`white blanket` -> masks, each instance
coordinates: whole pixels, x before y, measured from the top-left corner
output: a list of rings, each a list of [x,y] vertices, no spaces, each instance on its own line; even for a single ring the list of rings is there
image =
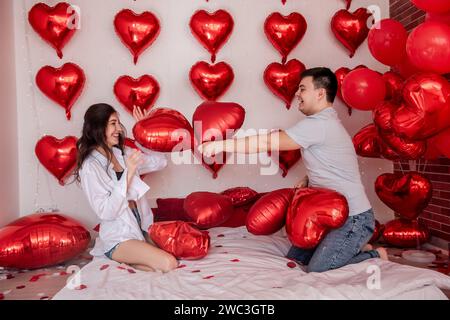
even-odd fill
[[[211,240],[211,247],[207,257],[197,261],[180,261],[180,268],[166,274],[142,272],[106,259],[95,259],[72,277],[72,281],[55,296],[56,300],[83,299],[91,300],[114,299],[136,299],[209,300],[248,300],[259,299],[263,300],[324,299],[446,299],[445,295],[437,288],[450,289],[450,277],[435,271],[402,265],[377,259],[370,260],[323,273],[307,273],[299,266],[285,258],[290,244],[283,230],[272,236],[253,236],[243,227],[234,229],[230,228],[216,228],[210,230]]]

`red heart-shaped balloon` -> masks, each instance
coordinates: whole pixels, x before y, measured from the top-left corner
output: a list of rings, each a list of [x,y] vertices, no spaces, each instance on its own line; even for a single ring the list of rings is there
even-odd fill
[[[54,68],[50,66],[46,66],[39,70],[36,76],[36,83],[40,90],[48,97],[66,110],[66,116],[69,121],[71,118],[71,108],[81,94],[86,81],[85,75],[82,69],[74,63],[67,63],[59,68]]]
[[[35,147],[35,154],[41,163],[50,173],[56,177],[61,185],[64,185],[64,180],[69,176],[76,165],[77,155],[77,146],[76,146],[78,139],[72,136],[65,137],[64,139],[58,139],[52,136],[43,136],[37,143]]]
[[[158,222],[151,225],[149,232],[150,237],[155,244],[165,251],[170,253],[178,259],[191,260],[201,259],[207,255],[210,245],[210,237],[207,231],[201,231],[193,227],[190,223],[179,221],[168,221],[166,222]]]
[[[232,137],[236,131],[240,129],[244,122],[246,113],[244,108],[238,104],[233,103],[209,102],[205,102],[198,106],[193,115],[193,121],[195,133],[195,137],[197,138],[197,142],[201,143],[214,140],[224,140]]]
[[[428,228],[424,225],[415,220],[396,219],[386,223],[383,233],[382,233],[384,241],[389,244],[396,247],[402,247],[409,248],[416,247],[429,241],[430,237],[430,233]]]
[[[301,82],[301,75],[306,68],[303,63],[295,59],[292,59],[287,64],[271,63],[266,69],[264,73],[264,81],[273,94],[283,100],[286,104],[286,108],[289,109]]]
[[[338,82],[338,88],[337,95],[341,100],[346,105],[348,109],[349,115],[351,115],[353,110],[344,100],[342,94],[342,85],[345,78],[351,71],[361,68],[368,68],[364,65],[360,65],[352,69],[350,69],[346,67],[342,67],[336,70],[335,74],[337,78]]]
[[[264,30],[267,37],[274,47],[279,51],[282,56],[282,63],[285,63],[289,54],[300,42],[306,33],[307,27],[307,23],[304,17],[300,13],[294,12],[287,16],[284,16],[277,12],[270,15],[266,20],[264,26]]]
[[[384,73],[383,78],[386,84],[387,95],[386,96],[386,100],[390,100],[394,102],[395,103],[400,104],[402,101],[402,93],[404,85],[405,80],[398,74],[394,72],[390,71]]]
[[[254,201],[259,195],[256,191],[250,188],[246,187],[237,187],[235,188],[227,189],[220,194],[230,197],[233,205],[235,207],[240,207],[248,204]]]
[[[355,148],[356,153],[360,156],[364,157],[373,158],[384,158],[395,161],[400,160],[400,156],[386,144],[380,136],[377,128],[374,124],[370,124],[363,128],[354,136],[353,141]]]
[[[374,232],[370,240],[369,241],[370,244],[372,244],[378,241],[380,238],[384,230],[385,226],[380,224],[381,223],[377,220],[375,220],[375,227]]]
[[[292,244],[300,248],[307,249],[315,248],[325,236],[330,229],[336,229],[345,224],[349,214],[349,208],[346,198],[342,195],[334,191],[320,188],[302,188],[296,190],[287,213],[286,224],[286,231]]]
[[[433,136],[444,130],[450,126],[450,84],[446,78],[436,74],[422,73],[409,78],[406,82],[403,91],[403,96],[405,104],[395,112],[393,122],[393,128],[398,135],[414,140],[422,140]]]
[[[39,3],[33,6],[29,13],[28,18],[30,24],[35,31],[48,43],[56,50],[59,58],[63,57],[62,50],[74,35],[77,29],[77,22],[79,18],[78,13],[72,7],[70,4],[62,2],[53,7],[50,7],[43,3]]]
[[[359,47],[365,40],[367,37],[369,32],[368,23],[368,19],[373,15],[365,8],[359,8],[353,13],[343,9],[338,11],[333,17],[331,23],[331,29],[336,37],[350,52],[350,57],[352,58]]]
[[[276,153],[268,152],[269,156],[271,156],[274,162],[279,166],[282,171],[282,174],[283,178],[286,177],[289,171],[301,158],[302,157],[300,148],[296,150],[281,151]]]
[[[379,176],[375,183],[375,190],[380,199],[390,208],[400,214],[405,219],[416,219],[428,205],[432,195],[432,185],[428,178],[417,172],[410,172],[406,174],[396,173],[392,174],[388,173]]]
[[[287,210],[293,195],[293,189],[287,188],[289,189],[282,189],[271,192],[263,196],[252,206],[247,216],[246,223],[247,230],[254,235],[270,235],[278,231],[284,226],[286,218]]]
[[[219,226],[230,218],[234,211],[233,205],[231,199],[227,196],[209,192],[196,192],[189,195],[185,200],[184,205],[184,209],[186,212],[196,224],[199,228],[206,229]]]
[[[128,9],[126,9],[119,12],[115,17],[114,24],[116,32],[125,46],[130,50],[134,57],[134,64],[136,64],[140,55],[155,41],[159,34],[160,30],[160,23],[157,17],[153,13],[146,11],[141,14],[137,14]]]
[[[160,87],[156,79],[149,75],[145,75],[137,79],[127,76],[120,77],[116,82],[114,86],[114,93],[119,102],[125,107],[128,112],[132,113],[135,106],[140,108],[143,110],[148,110],[152,108],[160,92]]]
[[[230,65],[224,62],[222,62],[212,65],[202,61],[197,63],[191,68],[190,77],[191,82],[194,88],[203,99],[211,101],[215,101],[223,95],[230,87],[234,79],[234,72]]]
[[[30,215],[19,219],[7,225],[0,229],[0,265],[7,268],[32,269],[42,268],[59,264],[66,262],[76,257],[87,249],[91,239],[89,231],[77,221],[66,215],[50,213],[39,213]]]
[[[190,23],[191,32],[196,38],[211,54],[211,62],[215,62],[217,53],[230,37],[234,27],[234,22],[232,16],[227,11],[219,10],[211,14],[204,10],[198,10],[192,17]]]
[[[136,141],[144,147],[151,150],[159,152],[173,152],[191,149],[193,140],[193,129],[187,120],[182,114],[175,110],[164,108],[160,108],[151,111],[148,117],[136,123],[133,129],[133,134]]]
[[[377,106],[373,113],[374,122],[378,128],[380,135],[384,142],[390,146],[401,158],[411,160],[417,159],[424,155],[427,148],[426,141],[414,141],[400,137],[394,131],[392,126],[393,114],[398,108],[395,104],[389,101],[385,101]]]

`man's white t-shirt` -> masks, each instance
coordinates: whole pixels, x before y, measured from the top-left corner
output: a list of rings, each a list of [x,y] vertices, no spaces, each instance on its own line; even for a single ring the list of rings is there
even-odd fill
[[[336,191],[345,196],[348,202],[351,216],[359,214],[371,209],[371,205],[368,199],[363,185],[361,179],[357,157],[353,143],[351,138],[339,119],[336,111],[331,106],[314,115],[308,116],[291,128],[285,131],[287,135],[302,147],[302,151],[303,161],[305,165],[310,182],[309,186],[331,189]]]

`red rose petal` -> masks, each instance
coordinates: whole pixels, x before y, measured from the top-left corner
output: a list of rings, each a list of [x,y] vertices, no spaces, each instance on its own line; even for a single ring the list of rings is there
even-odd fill
[[[5,298],[4,294],[2,293],[0,293],[0,300],[4,300]]]
[[[29,282],[36,282],[42,277],[48,275],[45,273],[41,274],[34,275],[34,276],[30,278]]]
[[[225,235],[224,234],[220,234],[216,237],[221,238],[225,237]]]
[[[20,290],[25,288],[27,286],[23,285],[20,285],[22,286],[17,286],[16,289]]]
[[[216,245],[215,247],[218,248],[222,248],[224,246],[220,245]]]
[[[229,261],[233,262],[240,262],[240,260],[238,259],[234,259]]]
[[[7,274],[6,279],[9,280],[15,278],[12,274]]]
[[[181,264],[183,265],[179,265],[177,268],[177,269],[181,269],[187,267],[185,264]]]
[[[101,271],[105,270],[109,268],[109,265],[108,264],[106,265],[101,266],[100,271]]]
[[[130,274],[134,274],[137,272],[135,270],[131,269],[127,269],[127,270]]]
[[[199,273],[202,271],[200,270],[195,270],[190,273]]]
[[[78,286],[80,287],[75,288],[75,290],[83,290],[87,288],[87,286],[82,284],[83,285]]]
[[[47,300],[50,298],[48,296],[44,296],[39,299],[41,300]]]
[[[287,266],[290,268],[296,268],[297,266],[297,264],[295,262],[291,261],[287,263]]]
[[[61,276],[65,276],[69,275],[67,272],[63,271],[58,274]]]
[[[222,254],[228,254],[228,252],[222,252]]]
[[[121,270],[125,270],[127,269],[121,266],[118,266],[117,269]]]
[[[203,279],[207,280],[215,277],[213,276],[208,276],[203,278]]]

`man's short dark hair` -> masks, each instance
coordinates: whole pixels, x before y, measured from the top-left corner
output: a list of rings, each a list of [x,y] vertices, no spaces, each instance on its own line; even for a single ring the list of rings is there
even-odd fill
[[[333,103],[336,97],[338,89],[338,83],[336,75],[328,68],[322,67],[318,67],[316,68],[308,69],[303,72],[301,76],[302,80],[307,77],[312,77],[315,89],[319,89],[322,88],[326,90],[327,98],[327,102]]]

